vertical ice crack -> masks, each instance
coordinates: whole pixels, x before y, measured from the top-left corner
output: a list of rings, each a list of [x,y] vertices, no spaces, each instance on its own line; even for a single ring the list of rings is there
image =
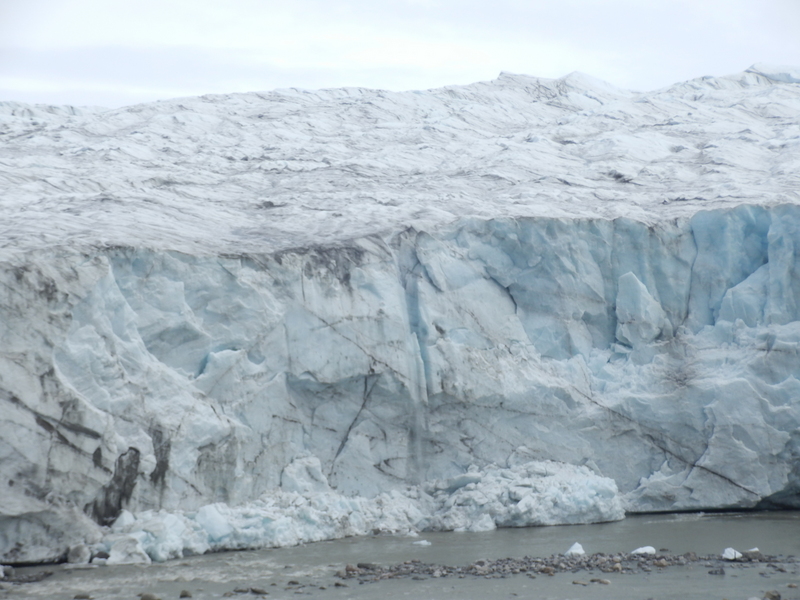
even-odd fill
[[[342,439],[332,462],[329,473],[329,477],[331,476],[337,459],[347,444],[351,432],[358,422],[369,400],[371,394],[380,376],[371,375],[364,376],[364,386],[362,403],[359,409],[344,435]]]

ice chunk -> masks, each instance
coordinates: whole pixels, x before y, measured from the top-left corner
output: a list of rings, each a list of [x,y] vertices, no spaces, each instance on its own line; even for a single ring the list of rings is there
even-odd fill
[[[130,511],[123,509],[119,515],[111,526],[113,531],[123,531],[130,527],[136,520],[136,518]]]
[[[742,282],[728,289],[723,298],[718,318],[733,322],[737,319],[742,319],[747,326],[754,327],[763,323],[765,306],[768,296],[767,292],[769,281],[769,264],[765,264],[758,269]]]
[[[636,549],[631,552],[631,554],[638,555],[656,555],[656,549],[652,546],[645,546]]]
[[[221,512],[221,508],[228,508],[223,505],[217,504],[210,504],[199,509],[195,517],[196,521],[208,535],[211,542],[215,543],[229,536],[235,530]]]
[[[152,561],[142,546],[140,536],[136,535],[121,535],[117,534],[109,538],[107,543],[110,543],[109,555],[106,564],[111,565],[134,564],[150,564]]]
[[[733,548],[729,547],[724,550],[722,554],[722,558],[726,560],[733,561],[738,559],[742,557],[742,554]]]
[[[563,554],[568,557],[575,556],[582,556],[586,554],[581,544],[576,542]]]
[[[631,271],[619,277],[616,303],[617,327],[617,338],[622,342],[631,346],[636,347],[650,343],[663,333],[671,333],[671,328],[661,304],[650,294],[647,288]]]
[[[490,514],[483,514],[478,518],[470,522],[466,527],[465,531],[476,532],[481,532],[492,531],[498,528],[494,520]]]

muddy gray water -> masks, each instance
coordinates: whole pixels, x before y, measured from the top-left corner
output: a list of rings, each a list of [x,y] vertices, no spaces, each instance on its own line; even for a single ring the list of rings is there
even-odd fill
[[[0,595],[10,598],[68,600],[85,593],[98,600],[135,600],[139,594],[150,593],[165,600],[178,597],[184,589],[200,600],[223,598],[257,598],[254,594],[235,593],[236,589],[260,588],[268,592],[269,599],[306,597],[335,600],[415,598],[430,599],[460,598],[465,600],[490,598],[573,599],[617,599],[762,598],[767,591],[777,590],[784,599],[800,597],[800,568],[789,556],[800,556],[800,512],[772,513],[654,515],[632,516],[621,522],[607,524],[500,530],[486,533],[442,533],[422,535],[418,538],[383,536],[340,540],[284,549],[224,553],[189,558],[156,565],[71,569],[63,566],[31,567],[17,571],[26,575],[48,570],[54,574],[36,584],[4,585]],[[577,540],[588,554],[629,552],[645,544],[673,554],[719,555],[727,546],[743,551],[757,546],[765,554],[782,556],[786,563],[726,564],[725,575],[710,575],[711,563],[699,562],[633,574],[567,573],[531,578],[523,574],[495,577],[403,578],[363,584],[356,579],[342,580],[335,575],[347,565],[365,562],[389,565],[415,559],[425,562],[464,567],[480,559],[544,557],[565,552]],[[607,577],[608,584],[577,585],[572,582]],[[416,544],[425,539],[430,545]]]

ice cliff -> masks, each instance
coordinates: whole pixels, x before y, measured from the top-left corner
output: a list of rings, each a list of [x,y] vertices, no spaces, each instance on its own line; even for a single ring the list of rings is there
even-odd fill
[[[494,82],[404,94],[367,90],[287,91],[169,101],[110,111],[0,104],[0,206],[0,563],[56,560],[80,542],[108,550],[111,562],[158,560],[211,549],[287,544],[378,530],[467,529],[610,520],[631,512],[800,505],[800,78],[796,70],[757,66],[740,75],[696,80],[647,94],[622,91],[577,73],[556,81],[504,74]]]

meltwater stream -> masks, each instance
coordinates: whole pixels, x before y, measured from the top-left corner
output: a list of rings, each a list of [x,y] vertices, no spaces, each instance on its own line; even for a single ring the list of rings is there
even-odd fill
[[[5,585],[0,595],[9,598],[68,600],[83,594],[99,600],[135,599],[146,592],[164,600],[187,593],[200,600],[228,597],[257,598],[249,589],[266,590],[269,599],[306,597],[332,600],[413,598],[434,599],[534,598],[539,599],[612,599],[719,598],[736,599],[763,598],[768,591],[778,591],[783,599],[800,597],[800,566],[791,556],[800,556],[800,512],[744,513],[647,515],[632,516],[616,523],[500,530],[482,533],[428,533],[417,538],[382,536],[355,538],[282,549],[211,554],[146,566],[127,566],[78,569],[59,566],[19,568],[16,574],[31,575],[46,569],[54,574],[36,583]],[[355,579],[342,580],[335,574],[347,565],[366,562],[387,565],[413,560],[461,567],[482,559],[544,557],[565,552],[574,542],[580,542],[588,554],[629,552],[646,544],[671,554],[719,555],[727,546],[742,551],[757,547],[765,554],[778,556],[777,562],[753,564],[726,563],[724,575],[710,574],[710,563],[699,562],[632,574],[558,573],[554,576],[538,575],[535,579],[521,574],[501,578],[467,577],[397,579],[361,584]],[[575,585],[573,581],[604,577],[609,584]]]

